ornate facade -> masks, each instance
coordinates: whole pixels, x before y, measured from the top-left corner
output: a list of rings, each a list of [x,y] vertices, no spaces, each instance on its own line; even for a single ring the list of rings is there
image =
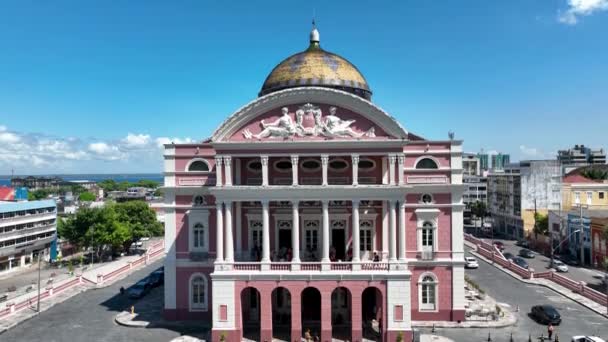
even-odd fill
[[[411,336],[413,320],[464,320],[464,285],[462,151],[460,140],[429,141],[408,132],[395,119],[371,102],[371,91],[359,71],[344,59],[320,49],[318,31],[313,29],[310,48],[288,58],[272,71],[258,97],[226,119],[209,140],[196,144],[165,145],[165,234],[167,253],[165,265],[165,316],[169,319],[211,321],[213,342],[223,335],[229,342],[243,339],[270,341],[273,337],[292,342],[309,334],[325,342],[334,338],[351,341],[372,340],[394,340],[400,334]]]

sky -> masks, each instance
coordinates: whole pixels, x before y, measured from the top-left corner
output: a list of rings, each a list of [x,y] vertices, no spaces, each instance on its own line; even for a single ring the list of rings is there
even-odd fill
[[[554,158],[556,151],[578,144],[607,148],[608,124],[608,0],[414,1],[184,1],[45,1],[12,0],[0,2],[0,174],[99,173],[161,172],[162,143],[198,141],[210,136],[223,120],[243,105],[254,99],[269,71],[283,59],[306,48],[313,15],[321,36],[321,47],[349,59],[364,74],[373,92],[373,102],[396,117],[407,130],[430,139],[446,139],[449,131],[465,141],[464,150],[509,153],[512,160]]]

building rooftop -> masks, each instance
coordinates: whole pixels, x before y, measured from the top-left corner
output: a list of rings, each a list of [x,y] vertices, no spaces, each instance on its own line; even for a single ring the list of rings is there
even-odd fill
[[[56,202],[53,200],[41,200],[37,201],[32,201],[10,202],[0,202],[0,213],[19,211],[26,210],[43,208],[52,207],[56,207]]]

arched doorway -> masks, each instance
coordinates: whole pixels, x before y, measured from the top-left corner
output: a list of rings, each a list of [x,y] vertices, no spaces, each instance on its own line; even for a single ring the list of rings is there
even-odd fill
[[[272,325],[273,337],[285,341],[291,341],[291,295],[288,289],[281,287],[273,289],[271,297],[272,303]]]
[[[302,291],[301,298],[301,323],[303,336],[309,330],[312,337],[316,336],[320,336],[321,330],[321,294],[317,288],[309,287]]]
[[[335,338],[346,341],[347,340],[351,340],[352,322],[351,310],[352,304],[352,299],[350,291],[344,287],[338,287],[332,292],[331,301],[331,307],[332,311],[331,315],[332,327],[332,336]]]
[[[382,337],[383,321],[383,304],[381,291],[375,287],[368,287],[363,291],[361,301],[362,299],[362,326],[363,336],[368,339],[375,341],[381,341]]]
[[[241,309],[242,315],[243,337],[256,341],[260,340],[260,328],[261,330],[260,321],[260,294],[258,290],[251,287],[244,288],[241,293]]]

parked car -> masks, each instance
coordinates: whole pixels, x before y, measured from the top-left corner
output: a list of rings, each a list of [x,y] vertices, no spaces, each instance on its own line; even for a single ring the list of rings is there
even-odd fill
[[[519,256],[526,258],[533,258],[535,257],[535,253],[528,249],[521,249],[518,254],[519,254]]]
[[[574,342],[606,342],[605,340],[599,337],[595,336],[573,336],[571,341]]]
[[[162,271],[157,271],[159,270],[152,272],[148,278],[151,286],[154,287],[156,287],[162,285],[164,282],[164,272]]]
[[[147,278],[145,279],[140,281],[134,285],[130,287],[127,293],[128,293],[129,298],[141,298],[145,295],[150,291],[151,285],[148,280]]]
[[[559,325],[561,322],[561,317],[559,313],[553,306],[549,305],[537,305],[532,307],[531,311],[531,315],[534,319],[540,323],[544,324],[548,324],[550,323],[554,325]]]
[[[517,246],[525,248],[529,248],[529,242],[526,240],[518,240],[516,243]]]
[[[465,268],[470,269],[475,269],[479,267],[478,261],[473,257],[465,257]]]
[[[504,244],[500,241],[494,241],[493,243],[501,252],[505,249]]]
[[[511,260],[515,257],[512,253],[506,252],[507,253],[503,253],[503,257],[507,260]]]
[[[520,257],[516,257],[512,259],[513,263],[514,263],[519,266],[523,268],[528,269],[529,267],[528,263],[523,259]]]
[[[568,267],[566,264],[559,260],[554,259],[552,263],[551,261],[549,266],[559,272],[568,272]]]

